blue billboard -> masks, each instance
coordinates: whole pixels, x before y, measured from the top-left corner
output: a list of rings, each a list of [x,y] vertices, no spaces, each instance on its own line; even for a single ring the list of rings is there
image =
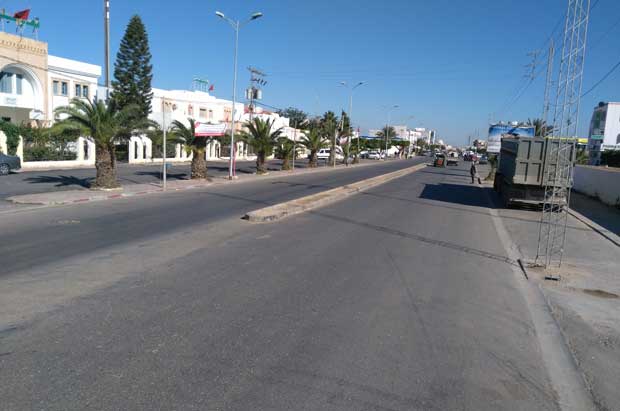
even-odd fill
[[[518,126],[507,124],[490,124],[487,143],[487,152],[492,153],[500,153],[501,141],[502,136],[507,135],[523,137],[535,137],[535,126]]]

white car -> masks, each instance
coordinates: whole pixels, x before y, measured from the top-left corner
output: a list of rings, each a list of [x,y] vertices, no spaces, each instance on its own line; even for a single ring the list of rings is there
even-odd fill
[[[383,158],[384,158],[384,154],[377,151],[370,151],[368,154],[368,158],[371,159],[379,160]]]
[[[325,149],[320,149],[317,154],[317,158],[320,160],[324,160],[326,161],[328,160],[330,156],[331,150],[330,148],[323,148]],[[340,153],[337,150],[336,155],[336,159],[339,160],[343,160],[344,156]]]

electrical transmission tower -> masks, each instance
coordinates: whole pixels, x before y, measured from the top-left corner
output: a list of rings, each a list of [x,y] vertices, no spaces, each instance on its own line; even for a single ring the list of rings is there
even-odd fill
[[[580,101],[590,7],[590,0],[568,0],[568,4],[554,111],[552,136],[547,138],[545,163],[543,173],[543,182],[545,194],[539,229],[539,237],[536,263],[548,268],[561,266],[566,236],[566,228],[575,153],[575,139],[577,132]]]
[[[548,127],[549,99],[550,94],[552,87],[553,65],[555,54],[555,50],[553,38],[551,38],[548,52],[547,67],[546,79],[545,83],[544,98],[542,120],[543,124],[542,125],[541,135],[543,138],[546,137],[548,131]]]

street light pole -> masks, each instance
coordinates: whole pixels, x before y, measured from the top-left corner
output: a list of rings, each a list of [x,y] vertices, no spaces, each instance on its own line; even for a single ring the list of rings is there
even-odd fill
[[[385,133],[385,140],[386,138],[385,147],[385,155],[384,160],[386,161],[387,160],[388,152],[388,148],[389,130],[390,118],[392,110],[396,109],[400,106],[397,105],[393,105],[388,111],[387,123]]]
[[[167,163],[166,148],[167,130],[165,112],[166,102],[165,104],[165,99],[162,95],[162,118],[163,138],[163,142],[162,146],[163,150],[163,170],[162,174],[163,186],[163,191],[166,191],[167,187]]]
[[[236,98],[237,67],[238,51],[238,37],[240,28],[251,21],[260,18],[263,14],[260,12],[253,13],[249,19],[242,23],[238,20],[233,20],[227,17],[221,11],[216,11],[215,14],[229,23],[235,32],[234,57],[233,93],[232,109],[231,116],[231,143],[229,167],[229,179],[235,179],[235,154],[236,154],[234,137],[235,133],[235,120]]]
[[[104,0],[104,39],[105,71],[106,102],[108,100],[110,92],[110,61],[109,56],[110,52],[109,41],[109,29],[110,9],[110,5],[109,0]]]

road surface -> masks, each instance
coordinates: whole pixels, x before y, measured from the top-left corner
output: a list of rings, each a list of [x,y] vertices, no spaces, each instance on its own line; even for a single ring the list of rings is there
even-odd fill
[[[0,310],[0,408],[64,410],[100,409],[269,410],[407,410],[488,409],[559,410],[558,399],[543,360],[532,320],[512,267],[488,214],[489,198],[484,188],[469,184],[466,167],[442,169],[427,168],[326,207],[271,224],[252,224],[240,219],[245,211],[412,164],[411,160],[345,170],[141,198],[16,213],[0,217],[0,228],[10,241],[1,250],[0,301],[11,301],[13,309]]]

